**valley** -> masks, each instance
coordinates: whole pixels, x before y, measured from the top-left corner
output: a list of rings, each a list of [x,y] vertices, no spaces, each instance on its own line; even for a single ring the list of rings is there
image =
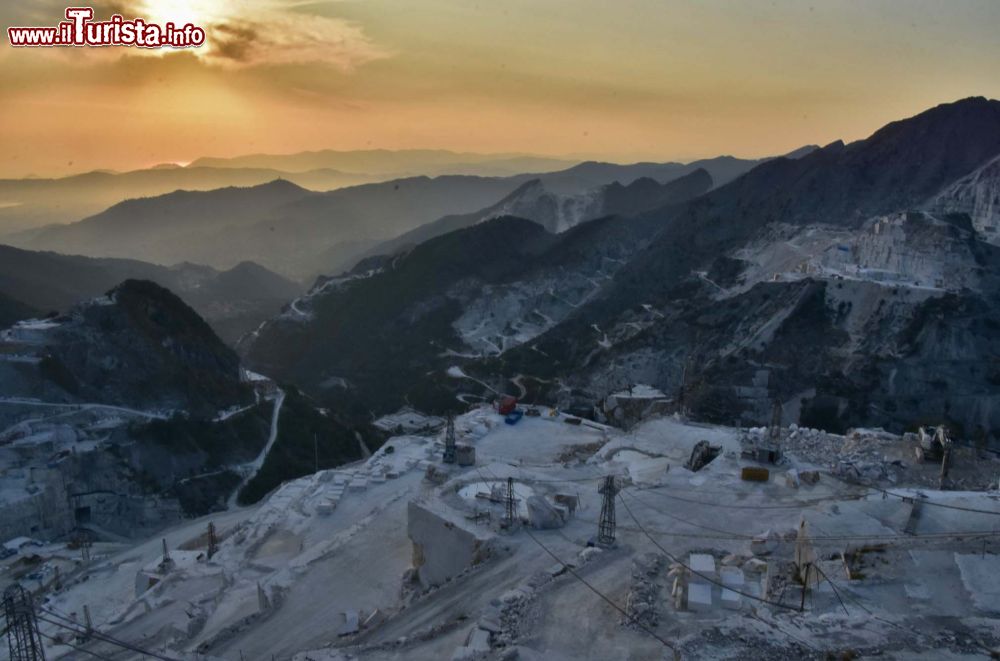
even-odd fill
[[[618,164],[514,154],[364,150],[204,159],[177,170],[345,175],[337,186],[315,191],[294,178],[154,191],[92,210],[71,222],[14,231],[0,254],[0,587],[29,595],[47,658],[330,661],[378,660],[990,658],[1000,651],[996,598],[1000,399],[1000,247],[996,241],[1000,102],[975,96],[934,107],[851,142],[809,146],[776,158]]]

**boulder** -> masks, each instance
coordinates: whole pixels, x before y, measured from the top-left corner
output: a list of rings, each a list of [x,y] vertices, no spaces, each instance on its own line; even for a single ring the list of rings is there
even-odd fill
[[[766,532],[753,538],[750,543],[750,550],[753,555],[768,555],[776,550],[780,542],[780,538],[778,534],[771,530],[767,530]]]
[[[798,475],[801,482],[810,485],[814,485],[819,482],[820,476],[819,471],[815,470],[807,470],[803,471],[800,471]]]
[[[561,528],[565,523],[564,513],[550,504],[544,497],[537,495],[532,495],[527,498],[526,503],[528,511],[528,516],[531,526],[537,529],[548,529]]]
[[[799,473],[796,469],[792,469],[787,471],[785,475],[785,481],[787,486],[791,488],[798,488],[800,485],[800,478]]]

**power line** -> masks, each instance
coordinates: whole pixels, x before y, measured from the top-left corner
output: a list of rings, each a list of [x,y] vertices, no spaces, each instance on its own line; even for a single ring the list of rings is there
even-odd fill
[[[140,654],[164,661],[179,661],[176,659],[160,655],[156,653],[133,645],[109,636],[95,630],[87,631],[46,618],[39,616],[40,620],[61,628],[81,636],[88,636],[98,641],[106,643]]]
[[[727,503],[716,503],[687,498],[667,493],[660,494],[671,499],[687,503],[715,507],[735,509],[756,510],[804,509],[809,504],[803,503],[784,505],[746,505]],[[926,499],[922,499],[922,504],[937,507],[967,512],[1000,516],[1000,511],[987,510],[946,504]],[[913,501],[915,497],[898,494],[870,484],[862,484],[866,487],[887,496],[891,496],[906,501]],[[667,488],[665,485],[640,489],[644,491],[656,491]]]
[[[60,640],[57,638],[43,632],[38,632],[44,637],[58,645],[63,645],[71,648],[75,650],[105,661],[115,661],[112,658],[86,649],[82,647],[69,642]]]
[[[797,611],[796,608],[777,602],[773,602],[739,590],[731,586],[726,585],[715,579],[693,569],[664,548],[656,539],[646,531],[631,510],[623,497],[619,494],[622,503],[629,515],[636,524],[641,532],[662,552],[675,563],[680,565],[692,574],[697,576],[708,582],[756,601],[769,605],[790,610]]]
[[[872,610],[867,607],[858,599],[853,596],[846,588],[843,592],[851,602],[866,613],[873,619],[884,623],[901,630],[916,634],[917,632],[909,627],[905,627],[875,614]],[[833,581],[824,573],[819,568],[817,564],[812,566],[821,572],[819,573],[829,582],[836,592],[836,587]]]
[[[674,645],[663,638],[638,620],[628,615],[627,611],[616,603],[581,576],[539,540],[526,528],[523,529],[528,536],[533,541],[555,560],[571,575],[620,613],[626,618],[676,654],[678,651]]]
[[[127,642],[120,640],[109,635],[95,630],[85,631],[80,631],[80,625],[74,621],[57,613],[44,608],[39,608],[42,612],[58,618],[70,623],[72,626],[46,618],[40,617],[38,618],[53,625],[54,625],[81,635],[88,635],[98,640],[127,649],[131,651],[149,656],[162,661],[179,661],[176,659],[159,654],[142,648]]]
[[[832,541],[917,539],[924,538],[928,539],[941,538],[945,539],[967,537],[987,537],[1000,536],[1000,531],[994,530],[975,530],[973,531],[948,531],[925,533],[917,535],[900,534],[888,535],[884,534],[828,535],[810,535],[810,539]],[[712,527],[684,519],[655,506],[637,496],[634,489],[629,489],[629,495],[645,507],[674,520],[684,524],[718,533],[718,536],[676,533],[672,531],[653,531],[661,534],[682,537],[691,537],[711,539],[744,540],[755,538],[759,535],[748,533],[740,533]]]
[[[792,509],[799,510],[807,508],[808,504],[802,503],[783,505],[744,505],[728,503],[717,503],[685,498],[664,492],[662,495],[670,499],[688,503],[713,507],[747,510],[788,510]],[[642,490],[653,491],[668,488],[663,486],[658,487],[652,487]]]
[[[948,509],[973,513],[986,514],[996,516],[1000,516],[1000,511],[986,510],[966,507],[937,502],[924,498],[920,498],[919,502],[924,506],[931,506]],[[885,495],[891,496],[908,502],[912,501],[916,501],[918,497],[905,496],[877,487],[871,486],[869,487]]]
[[[676,654],[678,651],[674,645],[657,634],[643,623],[628,615],[627,611],[620,606],[586,580],[532,534],[528,527],[523,527],[523,532],[544,551],[555,560],[571,575],[629,620]],[[482,467],[497,479],[501,479],[487,466]],[[476,467],[481,477],[485,478],[481,470]]]
[[[829,578],[817,563],[810,566],[814,569],[829,583],[842,607],[844,609],[845,615],[850,615],[840,595],[840,592],[837,587]]]
[[[900,541],[946,541],[954,539],[1000,537],[1000,531],[957,531],[953,532],[929,533],[917,535],[880,535],[876,534],[868,535],[847,535],[809,536],[815,541],[877,541],[881,542]],[[755,535],[735,533],[686,533],[650,528],[645,528],[652,533],[663,536],[692,539],[705,539],[735,541],[745,541],[756,538]],[[625,525],[618,524],[618,529],[633,532],[643,532],[639,528]],[[597,525],[598,520],[577,517],[577,520]]]
[[[696,523],[682,518],[647,503],[634,494],[630,492],[630,496],[648,508],[653,510],[683,524],[702,529],[731,536],[738,539],[753,539],[754,535],[744,535],[727,531]]]

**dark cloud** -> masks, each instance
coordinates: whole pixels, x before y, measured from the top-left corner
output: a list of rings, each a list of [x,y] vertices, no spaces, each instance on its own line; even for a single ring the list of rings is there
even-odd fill
[[[248,61],[249,57],[259,38],[259,30],[250,23],[235,23],[231,22],[212,25],[209,29],[209,37],[208,42],[210,46],[209,56],[241,63]]]

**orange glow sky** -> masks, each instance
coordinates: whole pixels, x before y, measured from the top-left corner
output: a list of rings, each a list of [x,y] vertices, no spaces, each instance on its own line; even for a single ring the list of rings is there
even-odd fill
[[[745,157],[774,154],[806,144],[864,137],[883,124],[943,102],[974,95],[1000,97],[1000,1],[987,0],[620,0],[104,0],[94,5],[101,19],[117,9],[127,18],[194,20],[209,29],[209,43],[197,52],[139,53],[133,49],[12,49],[3,34],[0,50],[0,176],[55,175],[100,168],[129,169],[208,156],[324,149],[435,147],[466,151],[576,155],[614,160],[684,160],[727,153]],[[50,0],[3,1],[0,25],[55,25],[67,4]]]

